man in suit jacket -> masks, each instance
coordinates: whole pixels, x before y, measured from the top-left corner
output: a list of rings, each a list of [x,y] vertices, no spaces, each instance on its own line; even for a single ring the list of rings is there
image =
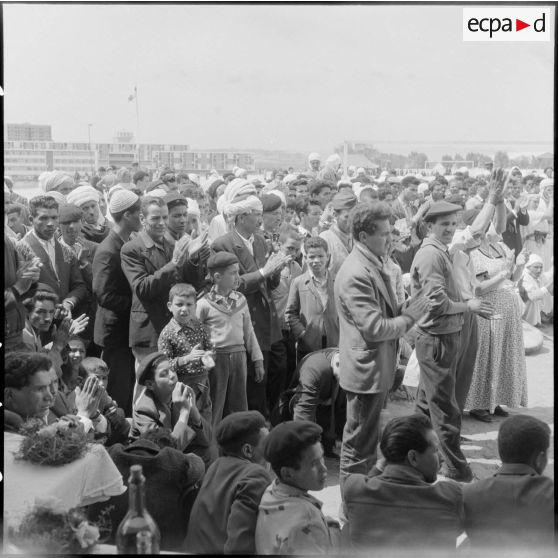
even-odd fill
[[[107,389],[129,417],[132,412],[132,397],[134,382],[134,357],[129,346],[129,327],[132,302],[132,292],[121,265],[121,249],[128,240],[132,232],[137,232],[141,229],[140,214],[140,201],[137,195],[127,189],[114,192],[109,202],[109,211],[115,224],[106,237],[98,246],[93,261],[93,292],[97,301],[97,307],[95,319],[94,342],[103,349],[102,358],[111,370]]]
[[[38,196],[30,200],[30,212],[33,229],[18,243],[18,251],[24,258],[28,258],[30,251],[41,260],[42,265],[40,273],[39,282],[49,285],[62,302],[62,306],[71,314],[77,306],[86,302],[88,294],[86,285],[79,267],[79,263],[72,250],[63,245],[54,237],[58,225],[59,207],[57,202],[50,196]]]
[[[140,219],[144,229],[133,239],[124,244],[121,250],[121,261],[122,269],[131,287],[132,293],[132,303],[130,319],[129,344],[136,359],[136,372],[141,360],[148,355],[157,351],[157,344],[159,335],[171,316],[167,306],[169,290],[177,282],[189,282],[183,270],[188,257],[188,238],[184,237],[178,241],[173,249],[164,237],[167,228],[168,210],[166,203],[159,197],[144,196],[141,203]]]
[[[390,284],[389,276],[384,272],[382,258],[387,256],[390,242],[391,230],[389,219],[391,214],[389,206],[384,203],[371,204],[363,203],[352,209],[352,229],[354,247],[337,274],[335,285],[335,298],[338,304],[340,335],[339,343],[340,357],[340,385],[347,393],[347,420],[343,434],[340,468],[340,479],[342,483],[349,473],[368,473],[375,463],[379,438],[380,416],[388,391],[392,384],[396,365],[396,342],[415,322],[426,311],[427,303],[423,298],[410,303],[402,314],[398,306]]]
[[[230,414],[222,420],[216,431],[216,438],[223,455],[216,460],[208,469],[192,510],[184,550],[193,554],[242,554],[249,555],[255,553],[255,532],[260,500],[266,488],[271,482],[271,477],[265,466],[263,455],[263,444],[268,434],[263,415],[256,411],[243,411]]]
[[[259,345],[264,357],[264,367],[267,374],[261,382],[255,383],[253,364],[249,358],[248,365],[247,397],[249,409],[259,410],[264,416],[268,415],[266,399],[266,384],[268,372],[269,352],[272,344],[283,338],[271,290],[279,285],[281,270],[292,258],[281,253],[272,254],[268,259],[267,245],[263,236],[257,233],[262,223],[262,203],[256,196],[250,195],[245,198],[234,201],[228,204],[224,211],[235,219],[234,230],[216,239],[213,243],[212,248],[214,252],[225,251],[235,254],[239,261],[240,273],[240,281],[237,290],[244,294],[247,300],[253,325]]]
[[[519,550],[527,554],[537,555],[542,550],[543,555],[553,547],[554,529],[554,486],[551,479],[542,475],[548,463],[548,450],[550,442],[550,427],[540,420],[527,415],[516,415],[507,419],[501,424],[498,436],[498,448],[502,466],[493,476],[465,486],[463,490],[465,507],[465,528],[473,550],[493,554],[494,549]]]

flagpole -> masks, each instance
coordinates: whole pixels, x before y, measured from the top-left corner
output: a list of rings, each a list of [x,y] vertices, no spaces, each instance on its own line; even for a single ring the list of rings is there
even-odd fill
[[[136,109],[137,131],[136,137],[137,153],[137,161],[139,166],[141,167],[140,160],[140,147],[139,143],[140,133],[139,107],[138,99],[137,86],[137,84],[134,89],[135,93]]]

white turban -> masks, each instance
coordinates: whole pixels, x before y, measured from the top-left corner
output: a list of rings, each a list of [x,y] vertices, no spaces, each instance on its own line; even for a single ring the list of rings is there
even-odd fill
[[[541,257],[538,255],[534,253],[530,254],[529,258],[526,264],[526,267],[529,267],[535,264],[538,264],[543,265],[543,261]]]
[[[291,174],[287,174],[283,180],[283,182],[286,186],[287,185],[297,180],[298,176],[299,175],[295,174],[289,173]]]
[[[248,173],[246,169],[240,168],[238,168],[234,173],[236,178],[246,178]]]
[[[65,196],[59,192],[55,190],[51,190],[53,191],[49,191],[46,195],[55,199],[59,205],[64,205],[68,203]]]
[[[267,194],[273,194],[281,199],[281,202],[283,206],[286,206],[286,198],[285,194],[282,191],[275,189],[267,192]]]
[[[167,191],[162,188],[156,188],[144,194],[147,197],[155,197],[164,198],[168,193]]]
[[[263,211],[263,206],[261,200],[257,196],[253,195],[248,195],[246,198],[233,201],[227,204],[224,208],[224,212],[230,217],[234,217],[254,211]]]
[[[236,197],[250,195],[256,196],[257,193],[255,185],[242,178],[234,178],[225,188],[223,194],[217,201],[217,210],[222,213],[227,205],[233,201]]]
[[[540,183],[540,188],[541,190],[547,187],[551,186],[553,187],[554,182],[553,178],[544,178]]]
[[[429,188],[429,187],[428,183],[424,182],[423,182],[419,184],[417,190],[419,194],[422,194],[426,192]]]
[[[321,157],[319,153],[314,152],[309,154],[308,159],[309,162],[316,161],[321,161]]]
[[[80,186],[70,192],[66,197],[67,203],[70,204],[74,204],[80,207],[84,204],[91,202],[99,203],[100,197],[99,192],[93,187],[89,185],[85,186]]]
[[[352,184],[352,189],[359,202],[361,201],[361,195],[363,191],[367,189],[374,190],[373,186],[369,184],[363,184],[359,182],[357,182]]]
[[[73,183],[73,178],[66,173],[56,170],[45,175],[45,173],[41,174],[39,178],[39,186],[44,192],[48,192],[57,188],[65,182],[70,181]]]
[[[188,176],[190,181],[199,186],[201,182],[200,179],[199,175],[192,173],[188,174]]]
[[[332,168],[336,168],[337,166],[341,164],[341,159],[339,155],[337,154],[331,154],[326,160],[326,167]]]
[[[196,216],[199,218],[201,215],[200,209],[197,200],[190,198],[186,198],[186,199],[188,203],[187,210],[187,214],[192,216]]]
[[[356,171],[358,176],[359,175],[365,175],[366,173],[365,174],[365,169],[361,167],[359,167]]]

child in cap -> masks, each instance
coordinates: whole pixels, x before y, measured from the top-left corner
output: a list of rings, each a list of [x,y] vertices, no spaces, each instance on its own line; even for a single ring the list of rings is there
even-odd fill
[[[171,369],[177,374],[178,381],[190,386],[194,391],[196,398],[196,405],[201,415],[211,424],[212,420],[212,407],[208,371],[214,367],[209,329],[196,318],[196,291],[194,287],[185,283],[178,283],[170,289],[167,306],[173,317],[161,332],[158,341],[158,350],[166,355],[169,360]]]
[[[215,358],[215,368],[209,378],[210,392],[213,408],[213,427],[217,425],[223,417],[233,412],[247,410],[247,396],[246,392],[247,370],[246,352],[248,351],[254,364],[257,382],[263,380],[264,376],[263,356],[256,337],[246,299],[243,294],[235,290],[239,282],[239,263],[236,256],[227,252],[219,252],[210,256],[207,264],[213,285],[211,289],[198,303],[196,313],[200,321],[210,329],[216,353]]]

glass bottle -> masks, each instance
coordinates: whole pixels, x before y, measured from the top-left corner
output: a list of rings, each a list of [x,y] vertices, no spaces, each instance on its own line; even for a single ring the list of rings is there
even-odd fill
[[[145,507],[145,478],[143,475],[141,465],[133,465],[130,469],[130,476],[128,481],[129,501],[129,509],[119,526],[116,535],[117,554],[136,554],[137,550],[137,533],[144,531],[148,531],[151,535],[151,553],[155,554],[159,554],[160,550],[160,532],[158,527],[154,520]]]

